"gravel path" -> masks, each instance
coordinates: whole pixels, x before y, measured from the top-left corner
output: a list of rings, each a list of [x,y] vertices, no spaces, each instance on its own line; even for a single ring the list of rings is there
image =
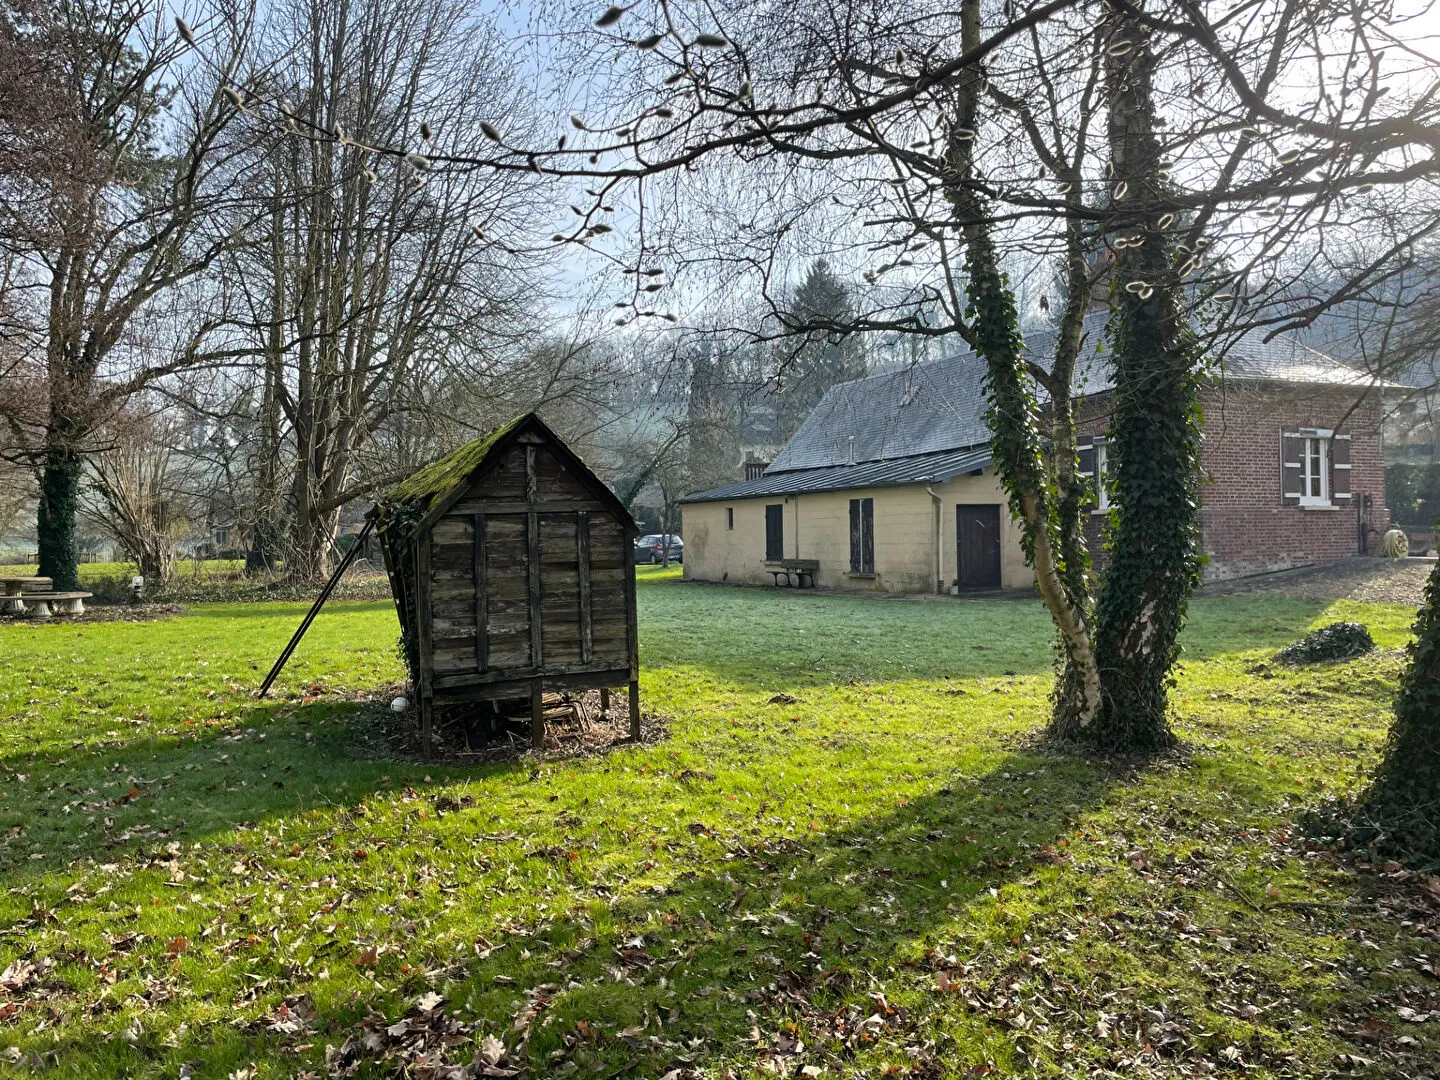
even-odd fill
[[[1265,575],[1210,584],[1201,589],[1201,595],[1212,596],[1269,593],[1323,599],[1351,599],[1370,602],[1395,603],[1418,608],[1425,583],[1434,565],[1434,560],[1413,559],[1394,560],[1362,557]]]

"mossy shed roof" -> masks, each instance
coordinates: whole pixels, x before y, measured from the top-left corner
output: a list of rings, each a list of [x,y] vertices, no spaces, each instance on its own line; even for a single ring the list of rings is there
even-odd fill
[[[416,472],[388,492],[379,500],[381,504],[402,504],[418,508],[427,507],[442,499],[468,480],[471,475],[485,464],[486,460],[499,444],[529,417],[526,413],[463,445],[438,460]]]
[[[608,504],[624,526],[633,531],[639,530],[629,511],[602,480],[534,413],[526,413],[463,445],[431,464],[419,470],[381,497],[371,512],[384,532],[394,529],[403,535],[460,494],[460,489],[497,454],[503,452],[524,429],[544,437],[552,450],[580,474],[600,500]]]

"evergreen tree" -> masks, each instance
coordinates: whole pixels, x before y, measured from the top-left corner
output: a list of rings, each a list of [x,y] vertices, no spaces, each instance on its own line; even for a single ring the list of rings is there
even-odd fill
[[[867,375],[864,352],[859,337],[850,330],[854,317],[854,305],[850,288],[823,257],[811,263],[803,281],[796,289],[784,317],[787,328],[797,336],[782,356],[778,382],[780,391],[777,412],[777,441],[787,442],[831,386]]]

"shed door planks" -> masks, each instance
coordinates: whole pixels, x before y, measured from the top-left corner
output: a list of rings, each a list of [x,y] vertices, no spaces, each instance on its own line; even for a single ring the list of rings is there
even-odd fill
[[[533,664],[530,608],[528,588],[530,541],[526,514],[497,514],[485,516],[485,559],[488,669],[503,670],[527,668]]]
[[[620,523],[610,513],[594,513],[589,516],[591,580],[590,587],[593,657],[594,663],[612,663],[618,667],[629,666],[629,657],[626,614],[628,601],[626,578],[625,547],[629,542]]]
[[[443,675],[469,674],[483,670],[525,668],[531,664],[529,606],[526,586],[528,543],[526,514],[476,515],[450,515],[437,522],[431,535],[431,600],[436,674]]]
[[[573,513],[546,513],[537,515],[539,522],[540,573],[539,577],[542,651],[542,666],[571,665],[583,662],[580,601],[581,593],[578,569],[578,538],[577,515]]]

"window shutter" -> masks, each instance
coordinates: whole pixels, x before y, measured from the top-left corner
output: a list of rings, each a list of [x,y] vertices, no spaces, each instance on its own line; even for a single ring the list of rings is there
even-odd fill
[[[874,532],[873,499],[867,498],[861,501],[861,560],[860,572],[867,573],[874,573]]]
[[[1331,441],[1331,492],[1333,500],[1351,500],[1351,436],[1347,434],[1336,434]]]
[[[1293,506],[1299,505],[1302,490],[1301,471],[1301,455],[1303,444],[1301,438],[1296,433],[1282,433],[1281,442],[1281,497],[1282,505]]]
[[[850,573],[862,573],[862,533],[861,500],[852,498],[849,502]]]

